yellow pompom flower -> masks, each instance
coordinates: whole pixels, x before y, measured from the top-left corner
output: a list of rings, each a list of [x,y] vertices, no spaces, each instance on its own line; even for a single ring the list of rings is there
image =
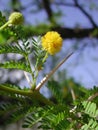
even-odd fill
[[[42,40],[42,45],[43,49],[47,51],[50,55],[53,55],[61,50],[62,44],[62,39],[59,33],[55,31],[50,31],[48,32],[43,36],[41,40]]]

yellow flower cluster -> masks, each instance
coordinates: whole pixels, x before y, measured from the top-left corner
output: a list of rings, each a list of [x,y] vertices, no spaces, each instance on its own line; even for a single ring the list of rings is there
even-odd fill
[[[43,36],[41,40],[42,40],[42,45],[43,49],[47,51],[50,55],[53,55],[61,50],[62,44],[62,39],[59,33],[54,31],[49,31],[51,32],[48,32]]]

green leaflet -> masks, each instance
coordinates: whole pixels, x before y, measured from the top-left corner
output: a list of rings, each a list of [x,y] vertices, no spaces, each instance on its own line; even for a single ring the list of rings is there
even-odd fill
[[[51,129],[55,130],[59,130],[60,127],[62,130],[64,130],[66,127],[67,129],[70,125],[69,121],[67,119],[66,121],[66,117],[70,114],[69,113],[66,108],[66,111],[64,106],[60,109],[62,109],[62,112],[59,108],[59,106],[49,107],[50,106],[46,106],[42,108],[40,107],[37,108],[27,115],[24,121],[23,127],[26,127],[24,128],[29,127],[27,128],[34,127],[32,126],[38,123],[39,123],[38,128],[38,129],[42,128],[43,130],[47,130]]]
[[[83,125],[81,129],[79,130],[98,130],[98,122],[92,119],[90,119],[88,123],[88,124]]]
[[[29,128],[34,127],[32,126],[42,121],[43,118],[46,117],[46,116],[49,112],[50,111],[48,107],[46,109],[45,107],[43,108],[39,107],[37,108],[27,115],[25,118],[23,126],[24,128],[28,127]]]
[[[56,96],[54,97],[58,100],[57,101],[61,103],[62,101],[63,103],[63,97],[62,92],[60,87],[61,87],[59,83],[53,80],[49,81],[48,82],[48,87],[51,92],[52,92],[53,96]]]
[[[96,104],[90,101],[84,101],[82,102],[83,108],[82,113],[85,113],[83,114],[88,115],[88,119],[85,123],[84,121],[84,124],[81,128],[80,130],[98,130],[98,110]]]
[[[96,104],[92,102],[88,101],[83,101],[82,106],[83,104],[84,110],[85,108],[84,112],[89,115],[89,116],[94,118],[98,117],[98,110]]]
[[[5,120],[4,125],[6,124],[13,123],[23,118],[30,107],[29,104],[27,107],[27,100],[24,98],[17,97],[16,99],[12,98],[15,99],[10,102],[8,100],[5,104],[5,102],[1,102],[0,105],[0,116],[2,120]],[[7,116],[8,120],[4,118],[6,117],[4,117],[5,113],[8,117]]]
[[[5,45],[0,45],[0,54],[14,53],[20,54],[24,56],[26,55],[26,53],[21,47],[17,45],[18,46],[15,46],[7,44]]]
[[[27,72],[31,72],[30,66],[28,65],[26,65],[26,63],[19,61],[7,61],[9,62],[0,63],[0,68],[11,69],[17,69],[22,70]]]

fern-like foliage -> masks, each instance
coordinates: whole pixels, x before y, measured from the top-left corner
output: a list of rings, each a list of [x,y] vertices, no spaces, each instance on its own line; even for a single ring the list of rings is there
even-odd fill
[[[0,63],[0,68],[11,69],[15,69],[22,70],[26,71],[30,73],[31,71],[30,66],[26,64],[26,61],[25,63],[20,61],[7,61],[9,62]]]
[[[12,93],[12,94],[7,95],[7,96],[9,100],[5,103],[6,102],[1,102],[0,105],[0,116],[5,123],[6,124],[15,122],[21,119],[24,119],[23,127],[27,128],[28,127],[34,128],[32,127],[35,125],[37,125],[37,129],[49,130],[60,130],[58,129],[65,130],[69,130],[73,128],[73,129],[78,130],[89,130],[87,129],[93,130],[97,130],[98,128],[98,112],[96,104],[92,102],[85,101],[81,103],[80,101],[79,103],[78,101],[76,110],[70,113],[71,106],[65,105],[61,103],[58,104],[53,106],[43,106],[43,104],[40,104],[34,99]],[[21,87],[13,85],[7,84],[3,84],[10,88],[15,88],[13,89],[21,90]],[[81,115],[79,118],[77,115],[77,114],[79,111]],[[0,94],[1,96],[1,91]],[[78,125],[81,124],[80,126]],[[80,106],[81,104],[81,108]],[[6,94],[5,95],[6,97]]]
[[[40,37],[36,40],[32,38],[32,42],[33,46],[32,47],[33,51],[32,49],[36,62],[35,68],[39,68],[40,70],[40,67],[44,67],[43,66],[44,61],[45,63],[44,58],[46,54],[46,52],[42,49],[40,48],[42,48],[41,43],[41,37]]]
[[[10,93],[6,92],[2,92],[2,90],[0,90],[0,95],[1,95],[6,98],[4,99],[6,100],[2,99],[4,100],[0,102],[0,118],[1,116],[0,121],[2,122],[3,120],[3,123],[0,123],[0,127],[2,125],[6,125],[11,123],[15,123],[15,122],[20,120],[24,118],[26,115],[26,114],[31,112],[32,110],[33,112],[34,107],[37,106],[37,101],[33,100],[35,99],[30,98],[27,96],[23,96],[19,94],[13,93],[15,92]],[[9,84],[1,84],[0,87],[6,86],[8,89],[9,87],[8,92],[10,88],[13,88],[14,90],[21,91],[21,90],[23,91],[24,90],[26,92],[30,90],[27,88],[22,89],[20,86]]]
[[[85,110],[84,112],[90,116],[90,117],[97,118],[98,116],[98,111],[97,107],[95,103],[88,101],[90,102],[87,101],[85,101],[82,103]]]
[[[98,122],[92,119],[90,119],[88,123],[88,124],[83,125],[81,129],[79,130],[98,130]]]
[[[27,99],[22,97],[17,97],[15,98],[11,98],[11,102],[9,102],[9,101],[5,103],[3,102],[0,103],[0,117],[2,117],[2,120],[7,120],[3,123],[6,124],[13,123],[23,118],[30,108],[30,104],[27,105]],[[8,118],[8,120],[5,119]],[[29,99],[28,100],[29,102]]]
[[[60,127],[62,130],[68,127],[70,126],[68,125],[70,125],[68,120],[65,120],[69,113],[67,107],[66,110],[64,106],[62,106],[62,112],[59,108],[57,111],[55,110],[57,106],[54,107],[46,107],[40,108],[42,107],[37,108],[31,113],[30,113],[27,115],[25,120],[24,121],[23,127],[31,127],[36,124],[38,124],[38,128],[40,129],[40,128],[49,130],[50,129],[54,129],[59,130]]]
[[[48,87],[54,97],[55,97],[56,101],[61,103],[62,101],[63,103],[63,97],[61,87],[59,83],[53,80],[52,80],[48,82]]]
[[[96,104],[92,102],[88,101],[83,101],[82,104],[83,108],[81,110],[82,113],[81,113],[83,117],[83,121],[82,119],[83,123],[83,124],[80,130],[97,130],[98,128],[98,110]]]
[[[0,64],[0,68],[11,69],[15,69],[22,70],[27,72],[32,73],[31,70],[32,72],[31,67],[29,61],[30,60],[27,60],[29,56],[30,52],[31,54],[30,42],[27,41],[29,40],[22,42],[24,43],[18,44],[18,43],[14,45],[15,44],[10,45],[12,44],[0,45],[0,54],[4,54],[13,53],[22,55],[24,59],[24,61],[22,60],[17,60],[13,61],[11,60],[1,63]]]
[[[0,45],[0,54],[14,53],[24,55],[26,55],[26,53],[23,49],[23,48],[20,47],[22,46],[14,45],[16,46],[9,44],[5,44],[7,45]]]

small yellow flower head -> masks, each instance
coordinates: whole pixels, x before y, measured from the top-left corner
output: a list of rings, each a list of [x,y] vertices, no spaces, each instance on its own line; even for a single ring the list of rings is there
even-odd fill
[[[62,39],[59,33],[54,31],[49,31],[51,32],[48,32],[43,36],[41,40],[42,40],[42,45],[43,49],[47,51],[50,55],[53,55],[61,50],[62,44]]]
[[[9,23],[13,25],[17,25],[22,24],[24,19],[22,14],[18,12],[13,12],[9,17]]]

